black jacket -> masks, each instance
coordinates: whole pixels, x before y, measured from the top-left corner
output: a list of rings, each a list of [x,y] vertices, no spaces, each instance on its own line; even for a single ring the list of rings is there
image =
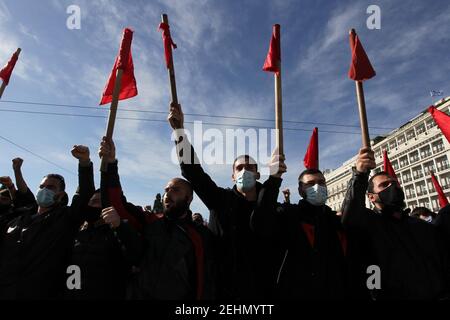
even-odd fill
[[[107,173],[102,176],[102,188],[108,189],[108,197],[111,205],[115,207],[122,219],[127,220],[136,230],[135,235],[121,236],[122,243],[127,247],[128,258],[139,267],[139,272],[134,275],[129,287],[129,299],[178,300],[201,300],[214,298],[214,270],[211,247],[211,237],[209,231],[205,228],[199,227],[192,221],[190,213],[185,218],[174,221],[165,217],[159,218],[154,214],[145,216],[138,213],[136,207],[126,201],[122,194],[117,167],[117,163],[109,164]]]
[[[21,215],[26,214],[32,214],[36,212],[37,208],[37,204],[34,195],[28,188],[26,193],[22,193],[19,191],[16,192],[16,196],[12,203],[9,207],[0,209],[0,234],[3,234],[8,223],[15,218]]]
[[[75,239],[70,264],[79,266],[81,271],[81,289],[66,290],[66,299],[125,299],[126,293],[126,285],[131,268],[131,264],[126,259],[126,254],[124,251],[128,249],[123,245],[119,235],[123,234],[130,231],[125,229],[130,228],[126,222],[122,221],[118,228],[113,231],[108,224],[98,224],[92,223],[83,225]]]
[[[22,215],[14,219],[8,223],[6,232],[1,235],[0,246],[0,299],[16,299],[20,298],[37,299],[57,298],[62,296],[66,283],[67,276],[66,271],[74,238],[84,218],[82,214],[83,210],[94,191],[92,162],[89,167],[79,166],[79,189],[73,198],[71,206],[64,206],[56,207],[44,214]]]
[[[448,291],[449,277],[449,269],[447,253],[444,249],[442,239],[433,225],[420,220],[409,217],[405,211],[399,219],[387,213],[370,210],[365,207],[365,194],[368,184],[368,174],[360,173],[354,170],[352,178],[349,183],[347,193],[342,208],[342,219],[345,229],[356,231],[361,236],[361,243],[367,244],[364,249],[366,253],[365,262],[366,267],[370,265],[375,265],[379,267],[381,272],[381,290],[373,290],[372,294],[375,299],[436,299],[445,297]]]
[[[247,300],[267,297],[267,267],[273,261],[266,253],[265,245],[262,238],[257,236],[250,228],[250,218],[257,201],[251,202],[247,201],[237,190],[235,185],[232,189],[218,187],[210,177],[202,168],[196,159],[195,152],[191,146],[192,159],[189,164],[179,160],[182,174],[192,185],[195,192],[210,211],[208,227],[215,236],[215,255],[217,260],[219,277],[217,286],[219,299]],[[262,185],[257,182],[257,193]]]
[[[345,256],[347,249],[347,240],[342,228],[339,217],[327,206],[314,206],[302,199],[298,204],[276,203],[282,179],[271,177],[264,183],[258,199],[258,204],[252,216],[252,226],[256,232],[270,238],[272,242],[278,242],[283,254],[282,258],[278,262],[278,269],[276,275],[272,278],[276,283],[277,299],[341,299],[346,297],[347,277],[347,265]]]

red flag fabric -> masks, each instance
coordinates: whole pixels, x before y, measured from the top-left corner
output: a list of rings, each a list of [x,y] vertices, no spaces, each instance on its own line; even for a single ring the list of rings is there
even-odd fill
[[[118,69],[122,69],[123,71],[119,96],[119,100],[127,99],[138,95],[136,81],[134,75],[134,68],[131,50],[131,46],[133,31],[128,28],[124,28],[122,42],[108,81],[104,89],[100,103],[102,105],[111,102],[116,78],[116,73]]]
[[[431,178],[435,189],[438,194],[438,198],[440,207],[443,208],[447,205],[449,204],[448,200],[443,191],[438,181],[433,172],[431,172]]]
[[[318,141],[318,127],[314,128],[314,129],[310,139],[310,142],[308,148],[304,157],[304,166],[308,169],[318,169],[319,162]]]
[[[432,116],[437,125],[440,129],[447,140],[448,141],[450,142],[450,116],[449,116],[445,113],[439,110],[434,106],[429,106],[428,111]]]
[[[0,77],[6,85],[8,85],[12,72],[18,59],[18,52],[15,52],[7,63],[0,71]]]
[[[376,74],[364,49],[356,33],[352,32],[350,34],[350,45],[352,54],[352,58],[350,66],[348,73],[349,78],[358,81],[362,81],[367,80],[375,76]]]
[[[263,66],[263,71],[274,72],[279,75],[280,70],[281,54],[280,39],[278,35],[280,34],[280,25],[276,23],[273,27],[273,31],[271,39],[268,53]]]
[[[388,157],[387,152],[385,149],[383,152],[383,170],[396,180],[399,185],[399,182],[395,172]]]
[[[164,48],[166,64],[168,70],[173,63],[172,50],[172,48],[176,50],[177,46],[173,41],[171,37],[169,25],[163,22],[162,21],[159,25],[158,29],[162,31],[162,35]]]

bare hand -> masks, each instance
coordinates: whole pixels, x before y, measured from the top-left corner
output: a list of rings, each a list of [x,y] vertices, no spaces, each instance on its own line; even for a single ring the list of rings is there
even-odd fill
[[[286,172],[287,171],[287,167],[285,163],[285,159],[284,155],[279,155],[279,151],[278,148],[275,148],[272,154],[271,161],[270,159],[269,166],[270,174],[272,177],[281,178],[282,174]]]
[[[22,159],[18,157],[19,158],[14,158],[12,161],[13,170],[15,171],[17,170],[21,170],[21,167],[23,163],[23,159]]]
[[[72,155],[81,162],[86,162],[90,161],[90,152],[88,147],[81,145],[74,145],[71,151]]]
[[[102,210],[101,217],[105,223],[105,224],[109,224],[111,228],[115,229],[116,228],[120,225],[121,221],[119,214],[117,212],[114,207],[107,207],[109,208],[105,208]]]
[[[358,155],[356,162],[356,169],[358,172],[365,173],[375,168],[376,166],[374,155],[374,152],[369,148],[361,148]]]
[[[172,128],[175,130],[184,128],[184,115],[181,108],[181,105],[173,102],[170,105],[168,118],[167,119]]]
[[[107,137],[103,137],[100,146],[98,153],[100,158],[105,158],[105,159],[108,163],[112,163],[116,161],[116,156],[115,145],[112,139],[108,139]]]

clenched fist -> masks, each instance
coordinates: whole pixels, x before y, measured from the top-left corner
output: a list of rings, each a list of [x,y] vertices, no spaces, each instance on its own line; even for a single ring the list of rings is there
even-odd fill
[[[180,104],[177,104],[173,102],[170,105],[168,118],[167,119],[172,128],[175,130],[184,128],[184,116]]]
[[[14,158],[12,161],[13,170],[20,170],[23,163],[23,159],[19,158]]]
[[[72,155],[81,162],[89,162],[90,160],[90,152],[88,147],[81,145],[74,145],[71,151]]]

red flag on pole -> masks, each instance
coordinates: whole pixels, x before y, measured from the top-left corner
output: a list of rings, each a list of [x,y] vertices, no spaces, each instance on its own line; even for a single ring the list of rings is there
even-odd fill
[[[102,105],[111,102],[112,100],[113,91],[116,78],[117,69],[122,69],[123,71],[119,96],[119,100],[124,100],[138,95],[136,81],[134,75],[134,68],[131,50],[131,46],[133,31],[128,28],[124,28],[122,44],[119,50],[119,53],[116,58],[114,65],[107,83],[104,89],[100,103]]]
[[[445,113],[439,110],[434,106],[429,106],[428,111],[432,116],[437,125],[440,129],[447,140],[448,141],[450,142],[450,116],[449,116]]]
[[[173,41],[171,37],[170,30],[170,28],[168,24],[162,21],[159,25],[158,29],[162,31],[162,35],[164,48],[166,64],[167,68],[170,69],[173,64],[172,55],[172,48],[176,50],[177,46]]]
[[[280,39],[275,35],[279,34],[279,31],[277,33],[277,29],[279,30],[280,26],[279,24],[275,24],[273,27],[273,31],[270,43],[269,49],[263,68],[264,71],[274,72],[278,74],[280,72],[281,50],[280,43]]]
[[[20,50],[18,49],[11,57],[9,61],[7,63],[0,71],[0,77],[6,85],[8,85],[11,75],[19,56]]]
[[[438,194],[438,198],[440,207],[442,208],[449,204],[448,200],[443,191],[437,179],[432,171],[431,172],[431,178],[435,189]]]
[[[352,55],[352,59],[348,73],[348,77],[356,81],[362,81],[367,80],[375,76],[376,74],[364,49],[360,41],[358,36],[354,33],[350,33],[350,43]]]
[[[319,162],[318,141],[318,129],[319,128],[315,127],[311,136],[310,141],[308,148],[304,157],[304,166],[308,169],[319,169]]]
[[[388,157],[387,152],[385,149],[383,152],[383,171],[385,171],[387,173],[397,181],[397,183],[399,183],[398,179],[394,170]]]

